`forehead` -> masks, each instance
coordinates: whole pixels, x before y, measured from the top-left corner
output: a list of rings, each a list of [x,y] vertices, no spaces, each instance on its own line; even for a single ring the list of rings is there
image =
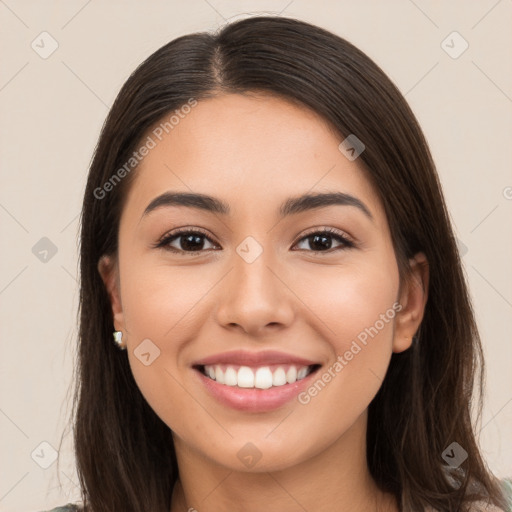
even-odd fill
[[[371,184],[363,164],[359,161],[350,161],[337,149],[343,138],[335,132],[325,120],[313,111],[280,98],[266,95],[227,94],[199,101],[195,106],[176,116],[169,124],[170,115],[166,116],[146,133],[155,142],[154,146],[142,160],[136,171],[136,177],[129,194],[129,202],[141,203],[138,208],[145,208],[149,200],[167,190],[178,190],[214,195],[232,205],[235,213],[245,206],[253,205],[261,211],[281,203],[283,198],[306,193],[338,190],[359,196],[378,215],[381,209],[378,197]]]

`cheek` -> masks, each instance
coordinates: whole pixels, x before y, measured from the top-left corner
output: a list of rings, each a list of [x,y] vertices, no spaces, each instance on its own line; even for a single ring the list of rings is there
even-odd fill
[[[348,429],[351,424],[368,406],[381,386],[391,357],[394,320],[397,312],[398,272],[391,260],[387,268],[381,265],[369,266],[348,272],[342,270],[328,281],[319,274],[308,277],[310,287],[314,282],[316,293],[310,293],[308,305],[318,317],[316,326],[322,325],[322,335],[329,345],[330,361],[317,375],[311,386],[298,397],[300,402],[308,412],[307,417],[314,418],[313,423],[323,425],[326,440],[336,439],[340,430]],[[292,432],[283,432],[284,437]]]
[[[190,321],[194,316],[194,306],[206,292],[204,280],[196,279],[197,283],[193,283],[194,279],[190,279],[192,272],[182,271],[152,264],[145,264],[141,259],[137,261],[127,261],[121,274],[123,309],[128,336],[127,343],[129,362],[133,376],[141,393],[154,412],[175,432],[189,431],[198,436],[205,435],[206,426],[195,420],[201,417],[200,411],[194,411],[194,403],[183,384],[186,380],[185,370],[179,364],[183,347],[191,338],[186,331]],[[191,411],[186,420],[178,411]]]
[[[175,432],[193,432],[199,436],[207,436],[207,423],[199,421],[202,417],[201,409],[191,397],[183,383],[187,381],[189,369],[182,364],[184,349],[195,337],[206,313],[204,309],[208,295],[220,277],[206,265],[190,266],[174,266],[138,257],[127,256],[120,260],[121,284],[124,320],[128,332],[127,347],[131,370],[138,387],[148,403],[158,416]],[[175,412],[184,410],[190,411],[187,416]],[[140,355],[148,352],[150,357]],[[144,352],[138,349],[145,345]]]
[[[383,258],[378,264],[352,265],[311,269],[307,274],[301,275],[301,279],[296,281],[294,288],[317,319],[315,325],[323,325],[323,334],[337,354],[341,354],[350,349],[352,341],[358,339],[362,344],[369,339],[377,338],[391,342],[391,336],[395,314],[393,307],[398,295],[398,270],[394,261],[390,259],[386,265]]]
[[[128,330],[138,338],[150,338],[161,344],[167,339],[173,339],[173,333],[181,331],[188,325],[195,315],[194,308],[208,293],[213,287],[218,279],[207,266],[173,266],[140,258],[138,261],[127,259],[121,270],[123,307],[124,317]]]

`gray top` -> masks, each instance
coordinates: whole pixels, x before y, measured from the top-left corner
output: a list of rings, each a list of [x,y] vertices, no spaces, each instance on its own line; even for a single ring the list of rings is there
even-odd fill
[[[501,484],[504,492],[508,500],[508,508],[503,511],[495,507],[490,509],[485,507],[485,505],[483,502],[479,502],[472,507],[472,511],[477,512],[481,511],[484,512],[512,512],[512,478],[506,478],[501,480]],[[68,504],[55,508],[46,512],[81,512],[82,508],[78,505],[69,503]]]

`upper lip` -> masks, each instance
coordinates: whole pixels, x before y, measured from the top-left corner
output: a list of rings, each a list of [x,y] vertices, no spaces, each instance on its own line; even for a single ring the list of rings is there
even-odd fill
[[[219,364],[228,364],[252,366],[259,366],[277,364],[293,364],[303,366],[308,366],[318,364],[317,362],[282,352],[269,350],[256,352],[252,352],[241,350],[236,350],[212,355],[194,362],[192,366],[201,366]]]

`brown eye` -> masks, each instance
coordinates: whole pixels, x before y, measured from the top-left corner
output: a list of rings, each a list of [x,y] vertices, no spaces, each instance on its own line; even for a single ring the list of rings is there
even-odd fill
[[[160,247],[174,252],[189,253],[199,252],[217,247],[206,234],[201,231],[188,229],[186,230],[175,231],[168,234],[158,243],[156,247]],[[205,243],[210,243],[213,247],[205,247]]]
[[[298,243],[306,243],[312,252],[333,252],[337,250],[353,247],[354,245],[345,235],[338,231],[333,229],[324,230],[313,232],[302,238]],[[340,246],[336,246],[332,249],[333,243],[333,239],[340,243]]]

